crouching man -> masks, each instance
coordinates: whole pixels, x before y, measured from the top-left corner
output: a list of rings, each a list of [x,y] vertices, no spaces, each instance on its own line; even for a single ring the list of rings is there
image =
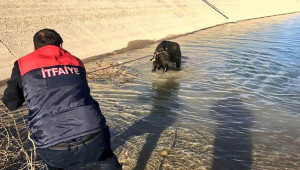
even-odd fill
[[[60,35],[56,31],[49,29],[44,29],[39,31],[34,35],[33,39],[35,51],[17,60],[14,64],[11,78],[7,83],[7,87],[4,93],[2,100],[9,110],[14,110],[21,106],[25,100],[29,109],[28,120],[29,128],[31,132],[31,136],[37,148],[37,152],[50,169],[59,169],[81,167],[88,164],[97,162],[97,166],[101,169],[109,170],[122,169],[110,146],[110,132],[106,124],[105,118],[102,114],[98,104],[91,96],[86,77],[86,72],[83,63],[78,59],[62,48],[63,41]]]

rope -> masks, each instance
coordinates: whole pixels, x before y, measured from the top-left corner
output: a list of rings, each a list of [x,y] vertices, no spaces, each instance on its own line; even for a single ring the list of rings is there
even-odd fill
[[[87,72],[87,74],[90,74],[95,72],[98,71],[106,69],[113,67],[114,67],[128,63],[136,61],[144,58],[152,56],[153,55],[148,55],[146,56],[145,56],[135,59],[124,62],[117,64],[109,66],[102,68],[97,69]]]
[[[219,13],[227,19],[230,19],[225,15],[217,8],[212,4],[206,0],[201,0],[204,2],[208,5]]]

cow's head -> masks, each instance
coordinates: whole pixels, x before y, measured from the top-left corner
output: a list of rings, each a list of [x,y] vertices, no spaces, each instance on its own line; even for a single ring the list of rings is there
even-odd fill
[[[168,52],[164,50],[159,52],[156,51],[154,52],[152,60],[151,58],[150,61],[152,61],[153,62],[158,60],[161,54],[162,55],[166,53]]]

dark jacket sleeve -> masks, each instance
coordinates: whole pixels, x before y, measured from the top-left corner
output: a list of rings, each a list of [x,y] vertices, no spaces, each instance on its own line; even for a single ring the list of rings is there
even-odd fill
[[[23,91],[22,92],[21,77],[20,71],[19,67],[18,62],[17,60],[14,64],[14,66],[12,72],[11,79],[7,81],[7,88],[5,89],[2,101],[10,111],[13,110],[14,110],[21,106],[24,102],[25,101]]]

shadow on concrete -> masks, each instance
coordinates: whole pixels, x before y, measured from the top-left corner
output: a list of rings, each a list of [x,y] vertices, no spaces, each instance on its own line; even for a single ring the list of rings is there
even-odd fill
[[[218,125],[216,129],[214,145],[214,149],[213,153],[214,157],[212,166],[212,170],[250,170],[252,165],[252,142],[251,133],[249,129],[253,124],[254,118],[250,111],[246,109],[245,105],[243,103],[239,98],[239,95],[234,95],[228,97],[225,99],[218,102],[211,108],[211,112],[214,119],[217,120]]]
[[[116,136],[112,142],[115,148],[116,148],[122,145],[130,138],[134,136],[139,136],[147,133],[146,142],[139,153],[139,157],[138,158],[137,163],[134,169],[139,170],[145,169],[148,161],[153,151],[156,147],[161,134],[165,129],[169,127],[176,121],[177,114],[173,111],[179,109],[179,105],[177,101],[178,101],[177,92],[179,88],[179,83],[172,79],[168,79],[161,81],[154,81],[152,84],[152,89],[154,93],[151,97],[152,102],[152,106],[151,113],[147,116],[137,121],[124,132],[121,134]]]

